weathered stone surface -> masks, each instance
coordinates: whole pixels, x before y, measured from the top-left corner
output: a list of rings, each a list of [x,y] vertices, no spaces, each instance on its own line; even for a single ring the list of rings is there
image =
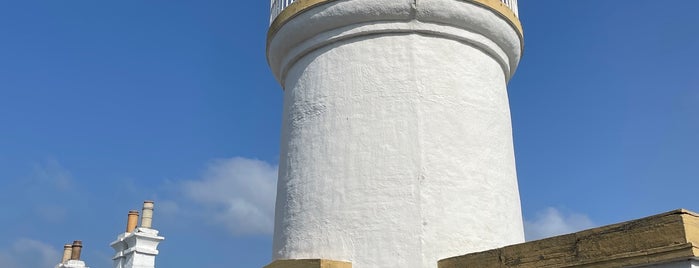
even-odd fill
[[[264,268],[350,268],[352,267],[351,263],[327,260],[315,259],[309,259],[305,260],[279,260],[275,261]]]
[[[491,268],[538,268],[583,267],[597,268],[638,266],[672,262],[679,260],[697,258],[699,251],[699,215],[686,210],[678,210],[632,221],[601,227],[561,236],[509,246],[497,249],[445,259],[439,262],[439,268],[463,268],[468,267]]]

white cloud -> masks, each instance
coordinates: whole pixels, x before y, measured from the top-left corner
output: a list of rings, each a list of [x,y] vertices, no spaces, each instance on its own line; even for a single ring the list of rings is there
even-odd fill
[[[277,167],[262,161],[236,157],[236,158],[217,160],[210,163],[200,179],[182,182],[180,186],[182,191],[194,210],[201,211],[194,214],[211,224],[222,226],[234,235],[261,234],[271,234],[273,230],[274,206],[276,191]],[[180,211],[184,208],[171,204],[170,210]]]
[[[54,223],[61,223],[65,222],[68,218],[69,212],[68,208],[62,205],[52,204],[39,204],[34,207],[34,212],[38,217],[47,222]]]
[[[60,252],[51,246],[43,242],[25,238],[16,240],[9,249],[0,253],[0,267],[7,268],[33,268],[54,267],[60,260]]]
[[[30,196],[35,198],[25,200],[24,205],[31,207],[31,212],[38,218],[32,219],[52,223],[63,223],[68,217],[70,210],[67,205],[78,196],[74,194],[76,191],[77,185],[68,169],[64,168],[56,159],[48,159],[34,164],[30,175],[19,179],[16,186],[15,191],[22,192],[23,196]]]
[[[158,202],[158,211],[166,215],[175,215],[180,212],[180,208],[178,204],[174,201],[168,200],[162,200]]]
[[[50,159],[45,162],[34,166],[34,179],[41,184],[48,185],[52,186],[55,190],[64,191],[68,191],[73,190],[74,186],[74,182],[71,173],[66,169],[57,161],[53,159]]]
[[[539,212],[533,220],[525,220],[524,224],[525,228],[525,234],[528,241],[559,235],[576,232],[582,230],[592,228],[596,226],[589,218],[587,215],[576,213],[569,213],[563,214],[558,209],[550,207],[540,212]]]
[[[7,268],[18,268],[20,267],[18,263],[17,263],[15,259],[11,254],[3,252],[0,252],[0,267]]]

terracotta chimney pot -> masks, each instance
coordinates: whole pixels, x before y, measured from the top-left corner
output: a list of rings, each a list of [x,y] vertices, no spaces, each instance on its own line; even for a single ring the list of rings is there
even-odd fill
[[[138,222],[139,212],[136,210],[130,210],[128,213],[127,225],[126,230],[127,233],[131,233],[136,227]]]

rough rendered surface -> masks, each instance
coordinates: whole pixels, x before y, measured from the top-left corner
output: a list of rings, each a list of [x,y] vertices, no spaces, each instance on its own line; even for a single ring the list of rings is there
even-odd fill
[[[285,89],[282,139],[274,237],[274,259],[326,259],[351,262],[354,268],[436,268],[438,259],[519,243],[524,240],[516,175],[506,83],[519,61],[521,46],[519,37],[510,25],[487,8],[464,1],[448,0],[351,0],[331,2],[297,16],[279,30],[270,42],[268,56],[273,70]]]

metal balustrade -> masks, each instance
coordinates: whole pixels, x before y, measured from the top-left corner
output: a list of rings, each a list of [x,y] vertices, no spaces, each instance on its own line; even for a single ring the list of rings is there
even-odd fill
[[[510,10],[512,10],[514,14],[518,17],[518,5],[517,0],[500,0],[504,5],[508,6]]]
[[[270,19],[270,25],[274,20],[282,11],[284,9],[294,2],[296,0],[271,0]]]
[[[270,25],[278,15],[287,7],[292,4],[296,0],[271,0],[270,17]],[[510,10],[512,10],[515,15],[518,16],[518,7],[517,0],[500,0],[504,5],[508,6]]]

